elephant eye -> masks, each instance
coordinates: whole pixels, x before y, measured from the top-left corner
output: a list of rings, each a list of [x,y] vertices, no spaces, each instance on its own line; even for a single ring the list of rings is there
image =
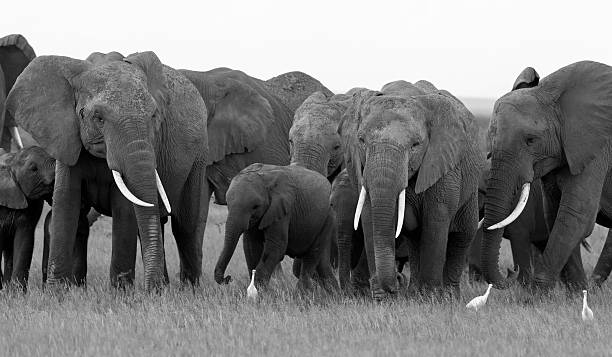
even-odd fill
[[[536,142],[536,138],[534,137],[527,137],[525,141],[528,146],[531,146],[532,145]]]
[[[31,164],[30,170],[34,172],[38,171],[38,170],[37,166],[33,164],[32,166]]]
[[[79,114],[82,120],[84,117],[84,108],[82,108],[79,110]]]
[[[259,208],[259,206],[260,205],[256,204],[253,206],[253,210],[255,210]]]
[[[492,152],[488,152],[486,156],[486,159],[491,159],[492,154],[490,153]]]
[[[99,126],[102,126],[104,123],[104,119],[97,115],[93,117],[94,122]]]
[[[420,142],[415,142],[412,144],[412,148],[415,148],[419,146],[420,144]]]
[[[338,144],[336,145],[335,145],[333,149],[335,150],[339,150],[340,149],[340,145]]]

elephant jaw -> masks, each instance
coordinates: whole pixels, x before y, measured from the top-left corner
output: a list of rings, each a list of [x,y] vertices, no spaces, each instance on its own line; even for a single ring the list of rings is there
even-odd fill
[[[398,194],[398,213],[396,230],[395,234],[395,238],[397,238],[401,232],[403,226],[405,211],[405,188]],[[357,230],[359,221],[365,200],[366,192],[365,186],[362,186],[359,197],[358,202],[355,213],[354,222],[354,230]]]

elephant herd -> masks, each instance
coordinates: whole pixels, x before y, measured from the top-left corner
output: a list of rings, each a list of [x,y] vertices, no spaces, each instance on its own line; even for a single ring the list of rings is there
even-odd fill
[[[197,286],[202,274],[202,248],[210,200],[229,206],[224,243],[213,274],[217,284],[230,283],[225,271],[241,236],[248,270],[258,288],[266,286],[274,269],[287,254],[292,258],[299,289],[310,289],[314,282],[329,291],[363,292],[377,299],[396,294],[405,284],[410,291],[458,294],[464,269],[503,290],[518,280],[523,284],[548,290],[560,279],[570,290],[588,287],[579,250],[596,223],[612,228],[612,67],[591,61],[573,63],[541,79],[533,68],[524,69],[509,93],[497,100],[490,120],[485,153],[480,148],[477,120],[459,99],[429,82],[394,81],[377,90],[357,87],[338,95],[304,72],[289,72],[265,81],[225,67],[207,71],[177,70],[163,64],[154,52],[93,54],[83,60],[60,56],[37,56],[22,35],[10,35],[0,39],[0,145],[5,152],[0,157],[0,249],[3,261],[2,281],[26,289],[34,242],[34,230],[46,201],[53,206],[44,224],[43,281],[52,287],[86,283],[90,210],[112,217],[112,249],[108,278],[115,288],[134,284],[137,242],[140,238],[145,290],[160,290],[168,281],[164,252],[164,225],[169,220],[180,258],[180,281]],[[592,276],[593,283],[600,285],[612,271],[612,241],[609,237]],[[510,238],[515,267],[506,277],[499,269],[499,250],[502,237]],[[30,134],[37,144],[24,146],[17,127]]]

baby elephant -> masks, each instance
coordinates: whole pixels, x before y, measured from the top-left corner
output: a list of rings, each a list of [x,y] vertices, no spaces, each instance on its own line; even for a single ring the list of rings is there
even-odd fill
[[[249,272],[255,269],[255,283],[257,287],[266,286],[275,267],[285,255],[302,259],[298,285],[299,289],[311,289],[311,278],[315,277],[326,290],[336,290],[338,286],[330,262],[330,252],[331,242],[335,234],[334,216],[329,206],[330,185],[327,179],[318,173],[296,165],[282,166],[258,164],[250,165],[233,178],[227,192],[228,214],[224,246],[215,268],[215,280],[220,284],[231,281],[231,276],[224,277],[225,270],[235,250],[240,235],[244,233],[243,247]]]
[[[44,201],[51,202],[55,173],[55,161],[42,148],[33,146],[14,153],[3,154],[0,158],[0,250],[3,254],[5,261],[4,281],[11,279],[21,285],[24,290],[26,289],[33,250],[35,229],[41,214]]]

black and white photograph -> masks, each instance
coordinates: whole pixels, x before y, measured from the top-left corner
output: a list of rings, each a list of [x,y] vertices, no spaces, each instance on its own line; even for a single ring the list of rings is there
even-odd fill
[[[612,3],[604,1],[379,0],[141,1],[4,1],[0,6],[0,356],[612,356],[612,183]]]

